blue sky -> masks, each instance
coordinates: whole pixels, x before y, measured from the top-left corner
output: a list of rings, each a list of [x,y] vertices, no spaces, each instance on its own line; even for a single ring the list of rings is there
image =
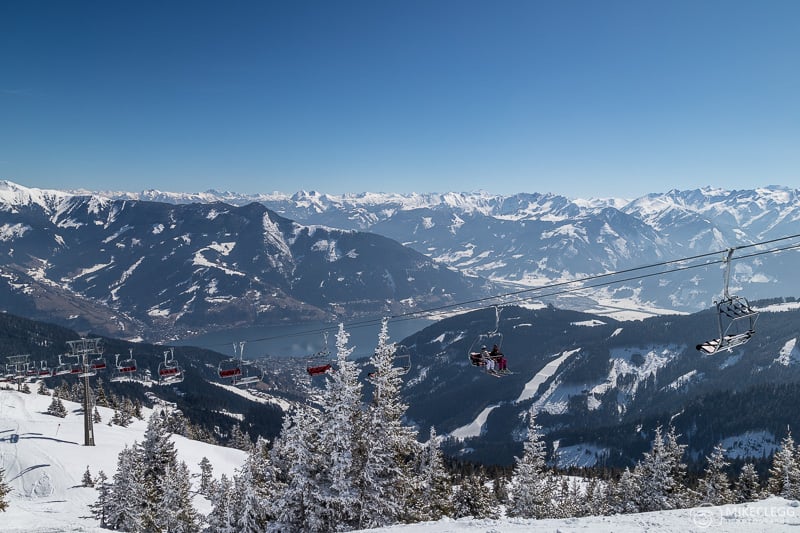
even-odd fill
[[[312,189],[327,192],[431,192],[484,190],[495,193],[552,192],[574,197],[634,195],[712,185],[736,190],[772,184],[800,186],[800,1],[613,0],[491,1],[447,0],[139,2],[6,0],[0,4],[0,177],[33,187],[138,190],[153,188],[176,191],[229,190],[247,193]]]

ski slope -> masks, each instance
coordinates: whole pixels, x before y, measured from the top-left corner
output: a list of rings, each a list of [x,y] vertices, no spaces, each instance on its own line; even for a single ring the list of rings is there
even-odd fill
[[[76,412],[80,405],[64,401],[69,413],[64,420],[44,414],[51,401],[50,397],[0,389],[0,466],[6,470],[5,479],[12,489],[8,499],[8,510],[0,514],[0,531],[14,533],[104,532],[90,516],[88,505],[96,499],[96,490],[80,486],[87,464],[94,476],[102,469],[110,479],[115,472],[118,453],[124,446],[143,439],[147,421],[135,420],[129,427],[109,426],[105,423],[95,425],[95,447],[83,447],[83,415]],[[470,518],[394,526],[370,531],[389,533],[533,532],[596,532],[637,533],[643,531],[684,533],[721,532],[741,533],[757,531],[782,532],[800,532],[800,503],[779,498],[770,498],[756,503],[603,517],[538,520],[507,518],[496,520]],[[214,477],[218,479],[224,472],[229,478],[245,459],[245,452],[173,436],[179,458],[185,461],[193,474],[198,474],[201,457],[207,457],[213,465]],[[194,504],[200,512],[207,513],[211,507],[203,497],[195,497]],[[114,414],[110,409],[98,408],[105,422]],[[14,443],[11,435],[19,435]],[[145,418],[152,412],[145,409]]]
[[[98,497],[95,489],[82,487],[82,478],[88,464],[93,478],[102,469],[110,480],[116,471],[117,456],[124,446],[142,441],[151,410],[143,409],[144,421],[136,420],[127,428],[106,425],[113,415],[113,410],[98,406],[103,422],[94,425],[95,447],[84,447],[83,415],[78,404],[64,400],[69,415],[62,419],[45,414],[52,397],[0,389],[0,465],[5,471],[5,481],[11,488],[8,510],[0,515],[0,532],[27,532],[102,531],[90,515],[88,505]],[[185,462],[192,474],[200,474],[199,462],[205,455],[212,464],[214,477],[218,479],[224,472],[229,478],[244,461],[245,452],[190,440],[180,436],[173,436],[179,459]],[[209,503],[203,497],[195,497],[194,504],[200,512],[206,513],[210,510]],[[12,435],[18,435],[17,443],[13,442]]]

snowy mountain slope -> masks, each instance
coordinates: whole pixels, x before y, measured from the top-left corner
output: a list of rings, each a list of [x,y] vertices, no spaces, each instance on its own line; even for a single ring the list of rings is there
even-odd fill
[[[51,401],[50,397],[0,389],[0,466],[5,469],[5,480],[11,487],[8,510],[0,515],[0,529],[11,532],[100,531],[87,506],[95,500],[97,495],[94,489],[81,487],[82,476],[88,466],[95,477],[102,469],[110,479],[116,470],[118,453],[126,445],[131,445],[135,441],[142,442],[150,410],[144,409],[145,421],[135,420],[129,427],[109,426],[104,423],[94,425],[96,447],[84,447],[83,416],[79,405],[72,402],[64,402],[69,414],[63,419],[44,414]],[[192,474],[199,474],[198,462],[206,456],[213,465],[214,477],[219,478],[223,473],[230,477],[244,461],[244,452],[190,440],[172,435],[180,459],[185,461]],[[112,419],[113,410],[97,407],[104,421]],[[207,510],[208,505],[202,497],[196,497],[194,503],[198,508]],[[18,441],[13,442],[12,435],[18,435]]]
[[[797,501],[774,497],[757,502],[733,505],[701,507],[688,509],[608,516],[537,520],[513,518],[495,520],[466,518],[457,520],[446,519],[438,521],[365,530],[376,533],[426,533],[430,532],[449,533],[474,532],[542,533],[547,532],[638,533],[645,531],[655,531],[663,533],[705,533],[711,531],[724,533],[781,532],[794,532],[800,525],[800,508]]]
[[[6,470],[6,479],[12,487],[7,511],[0,514],[0,529],[11,532],[42,533],[71,531],[100,532],[96,521],[88,516],[88,505],[97,497],[94,489],[81,487],[81,478],[88,464],[93,475],[102,469],[109,477],[114,473],[117,455],[123,446],[142,441],[146,423],[136,420],[129,428],[111,427],[99,423],[95,427],[96,447],[81,447],[83,435],[82,416],[75,413],[78,404],[65,402],[70,413],[64,420],[43,414],[50,401],[50,397],[0,390],[0,466]],[[639,531],[646,530],[669,531],[790,531],[800,526],[800,509],[796,502],[775,497],[758,502],[743,504],[614,516],[539,520],[513,518],[444,520],[376,529],[368,531],[422,532],[433,531]],[[224,473],[229,478],[245,459],[245,452],[218,447],[173,436],[179,459],[185,461],[194,475],[199,473],[198,462],[206,456],[213,466],[214,477],[218,479]],[[205,512],[210,509],[207,500],[195,496],[194,505]],[[111,417],[111,411],[99,407],[102,417]],[[12,443],[11,434],[19,436],[19,440]]]
[[[465,276],[391,240],[375,234],[294,223],[255,203],[240,207],[219,203],[181,205],[53,194],[0,182],[0,198],[13,199],[0,206],[0,227],[7,228],[0,242],[0,301],[7,310],[36,318],[55,320],[78,329],[90,329],[129,337],[163,335],[241,324],[249,325],[402,311],[418,305],[435,305],[485,294],[482,281]]]
[[[765,303],[764,307],[778,312],[762,312],[757,333],[749,343],[729,353],[703,357],[695,348],[698,340],[715,334],[715,317],[709,311],[687,316],[652,317],[642,321],[618,322],[608,318],[552,308],[529,309],[504,307],[498,331],[502,334],[502,349],[514,374],[497,380],[470,364],[467,354],[476,339],[494,328],[495,312],[488,309],[445,319],[402,341],[412,347],[414,366],[406,377],[405,395],[410,405],[408,416],[420,427],[435,426],[440,433],[454,438],[445,445],[445,452],[482,462],[508,464],[520,453],[524,414],[532,407],[539,413],[537,421],[545,427],[548,442],[559,441],[562,448],[608,450],[593,458],[618,467],[628,464],[642,453],[642,434],[659,424],[673,423],[687,440],[693,458],[701,460],[719,440],[732,438],[731,458],[759,457],[767,445],[741,445],[742,435],[784,435],[786,426],[800,426],[800,416],[779,407],[800,398],[800,368],[793,355],[799,311],[789,304]]]
[[[285,194],[242,195],[213,192],[187,194],[146,191],[139,193],[107,193],[114,198],[145,198],[178,203],[193,201],[223,201],[239,205],[256,200],[283,216],[308,224],[373,231],[403,243],[436,260],[470,273],[517,285],[534,286],[718,250],[733,246],[800,233],[800,192],[779,185],[738,191],[711,188],[650,194],[636,199],[573,199],[551,194],[493,195],[487,192],[428,194],[363,193],[338,195],[302,191],[290,196]],[[663,308],[690,311],[702,310],[721,290],[716,272],[704,273],[713,280],[699,285],[694,275],[675,275],[653,282],[623,283],[606,296],[630,306]],[[800,294],[800,285],[793,274],[797,255],[783,254],[738,263],[734,275],[736,285],[754,299]]]

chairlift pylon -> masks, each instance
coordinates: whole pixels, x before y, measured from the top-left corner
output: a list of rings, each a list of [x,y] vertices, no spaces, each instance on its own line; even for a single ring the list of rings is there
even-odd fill
[[[701,343],[696,346],[697,350],[707,355],[713,355],[721,351],[728,351],[749,341],[755,333],[755,326],[759,313],[752,308],[745,298],[729,294],[729,284],[732,256],[736,248],[729,248],[725,257],[724,286],[722,300],[716,302],[718,329],[719,337]]]

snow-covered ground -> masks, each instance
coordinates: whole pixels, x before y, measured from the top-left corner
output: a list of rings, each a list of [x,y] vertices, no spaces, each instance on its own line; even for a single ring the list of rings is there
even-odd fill
[[[150,411],[144,408],[145,421],[136,420],[127,428],[106,425],[113,415],[113,410],[98,407],[103,422],[94,425],[95,447],[84,447],[83,415],[76,412],[81,406],[73,402],[63,401],[69,414],[63,419],[44,414],[52,399],[48,396],[19,393],[15,391],[0,390],[0,467],[5,470],[5,481],[12,489],[8,499],[9,506],[6,512],[0,513],[0,532],[29,532],[100,531],[95,520],[90,515],[88,505],[96,500],[97,493],[94,489],[81,487],[81,480],[88,465],[93,477],[102,469],[110,480],[115,472],[118,454],[126,444],[131,445],[135,441],[142,442]],[[214,477],[219,478],[224,472],[229,478],[244,461],[245,452],[190,440],[180,436],[173,436],[179,459],[186,463],[192,474],[200,474],[199,461],[206,456],[213,466]],[[197,496],[194,502],[199,511],[206,513],[210,510],[207,500]]]
[[[769,499],[753,503],[623,515],[559,519],[531,520],[524,519],[480,520],[471,519],[445,520],[369,530],[373,532],[416,533],[438,532],[443,533],[478,532],[485,533],[495,532],[502,533],[553,533],[558,532],[621,533],[660,532],[667,533],[747,533],[764,532],[775,533],[800,531],[800,503],[779,498]]]
[[[95,447],[84,447],[83,416],[76,413],[80,405],[64,401],[69,413],[64,420],[45,414],[51,397],[0,390],[0,465],[5,471],[5,480],[11,487],[8,511],[0,513],[0,531],[17,533],[74,532],[100,532],[97,522],[90,517],[88,505],[96,499],[96,490],[80,486],[87,464],[94,476],[102,469],[110,479],[115,472],[118,452],[127,444],[142,440],[147,422],[135,420],[128,428],[110,427],[105,423],[95,424]],[[800,531],[800,503],[779,498],[771,498],[763,501],[746,504],[616,516],[542,520],[530,520],[507,518],[498,520],[478,519],[445,520],[377,529],[372,531],[406,533],[439,532],[611,532],[624,533],[646,531],[685,533],[692,532],[769,532]],[[216,479],[224,473],[230,477],[244,461],[244,452],[193,441],[173,435],[180,460],[186,461],[192,473],[199,474],[199,461],[206,456],[212,463]],[[206,513],[211,509],[205,499],[196,497],[194,502],[199,511]],[[98,408],[105,422],[114,414],[110,409]]]

